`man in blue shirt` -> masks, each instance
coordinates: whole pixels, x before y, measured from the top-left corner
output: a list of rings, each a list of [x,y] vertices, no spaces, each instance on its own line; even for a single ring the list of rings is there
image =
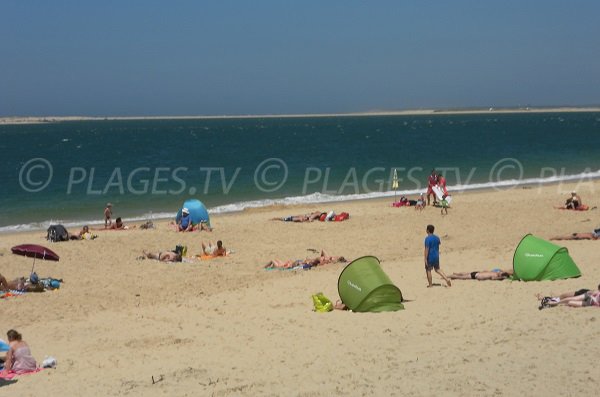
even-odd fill
[[[431,270],[434,269],[446,282],[449,287],[451,286],[451,282],[440,268],[439,263],[439,247],[441,242],[438,236],[434,234],[434,225],[427,225],[427,236],[424,242],[425,247],[424,252],[425,269],[426,271],[428,283],[428,288],[432,286],[432,275]]]
[[[179,221],[178,227],[178,231],[193,231],[193,225],[191,217],[188,209],[183,207],[182,211],[182,215]]]

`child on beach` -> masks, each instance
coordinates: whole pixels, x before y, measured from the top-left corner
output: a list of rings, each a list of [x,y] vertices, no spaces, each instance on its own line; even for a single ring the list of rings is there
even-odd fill
[[[451,287],[451,282],[445,274],[440,268],[439,263],[439,247],[441,242],[438,236],[433,233],[435,229],[433,225],[427,225],[426,231],[428,232],[424,242],[425,247],[424,252],[424,260],[428,283],[428,288],[433,287],[431,270],[434,269],[446,282],[448,287]]]
[[[421,193],[415,205],[415,210],[423,211],[421,210],[423,210],[425,206],[425,202],[424,195],[425,194]]]
[[[441,210],[441,214],[443,215],[447,215],[448,213],[448,207],[449,205],[447,199],[447,195],[443,195],[442,198],[441,202],[440,200]]]
[[[107,203],[105,208],[104,210],[104,214],[105,228],[107,228],[111,226],[112,224],[112,205],[111,203]]]

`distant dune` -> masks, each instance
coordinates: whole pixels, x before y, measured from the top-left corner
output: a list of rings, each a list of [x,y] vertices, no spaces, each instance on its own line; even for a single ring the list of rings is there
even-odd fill
[[[177,116],[105,116],[107,117],[91,116],[20,116],[0,117],[0,125],[19,124],[34,124],[71,121],[102,120],[146,120],[169,119],[177,120],[194,119],[225,119],[248,118],[281,118],[304,117],[337,117],[399,115],[433,115],[466,114],[505,113],[541,113],[564,112],[600,112],[600,106],[590,106],[588,107],[517,107],[513,108],[507,107],[473,108],[427,109],[392,110],[377,110],[361,112],[345,113],[299,114],[275,114],[253,115],[199,115]]]

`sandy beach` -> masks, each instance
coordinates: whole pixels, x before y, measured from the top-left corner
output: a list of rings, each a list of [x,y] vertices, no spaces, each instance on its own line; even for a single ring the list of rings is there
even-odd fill
[[[65,280],[60,290],[0,300],[2,339],[11,327],[22,333],[39,363],[47,356],[55,356],[58,368],[18,377],[15,383],[0,385],[0,395],[23,396],[45,395],[84,396],[130,395],[213,396],[329,396],[333,395],[490,396],[591,395],[600,387],[596,362],[600,349],[596,342],[600,313],[596,308],[573,309],[562,307],[539,311],[535,293],[550,294],[597,286],[600,282],[599,241],[564,241],[583,276],[579,278],[549,282],[477,281],[454,281],[452,287],[427,288],[422,258],[426,224],[434,224],[441,239],[441,268],[447,273],[511,267],[515,247],[527,232],[543,238],[575,232],[589,232],[600,225],[599,209],[579,212],[554,210],[575,188],[588,206],[600,206],[600,181],[518,188],[453,194],[454,203],[447,216],[430,206],[420,213],[411,208],[392,208],[392,198],[287,208],[277,207],[213,216],[214,232],[176,233],[163,221],[153,230],[99,231],[97,240],[47,244],[44,231],[0,235],[0,272],[10,279],[30,273],[32,260],[11,254],[10,247],[23,243],[48,245],[61,256],[60,262],[35,262],[38,275]],[[306,249],[320,249],[352,259],[365,255],[378,256],[385,271],[404,294],[406,310],[392,313],[312,312],[311,295],[320,291],[333,300],[338,299],[337,280],[344,264],[331,264],[305,271],[265,271],[262,266],[270,259],[296,259],[314,255]],[[136,259],[143,250],[164,251],[184,243],[192,255],[200,252],[200,242],[221,239],[234,253],[225,258],[176,264]],[[348,211],[352,216],[347,222],[294,224],[268,220],[274,217],[322,210]],[[435,273],[434,283],[444,284]]]

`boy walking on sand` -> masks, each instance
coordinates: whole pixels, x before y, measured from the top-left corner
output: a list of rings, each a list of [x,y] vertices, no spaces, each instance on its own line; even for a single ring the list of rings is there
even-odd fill
[[[428,283],[428,288],[433,286],[431,270],[434,269],[446,282],[449,288],[451,286],[451,282],[440,268],[439,263],[439,247],[441,242],[438,236],[433,233],[435,229],[433,225],[427,225],[426,231],[428,232],[424,242],[425,247],[424,252],[424,260]]]

